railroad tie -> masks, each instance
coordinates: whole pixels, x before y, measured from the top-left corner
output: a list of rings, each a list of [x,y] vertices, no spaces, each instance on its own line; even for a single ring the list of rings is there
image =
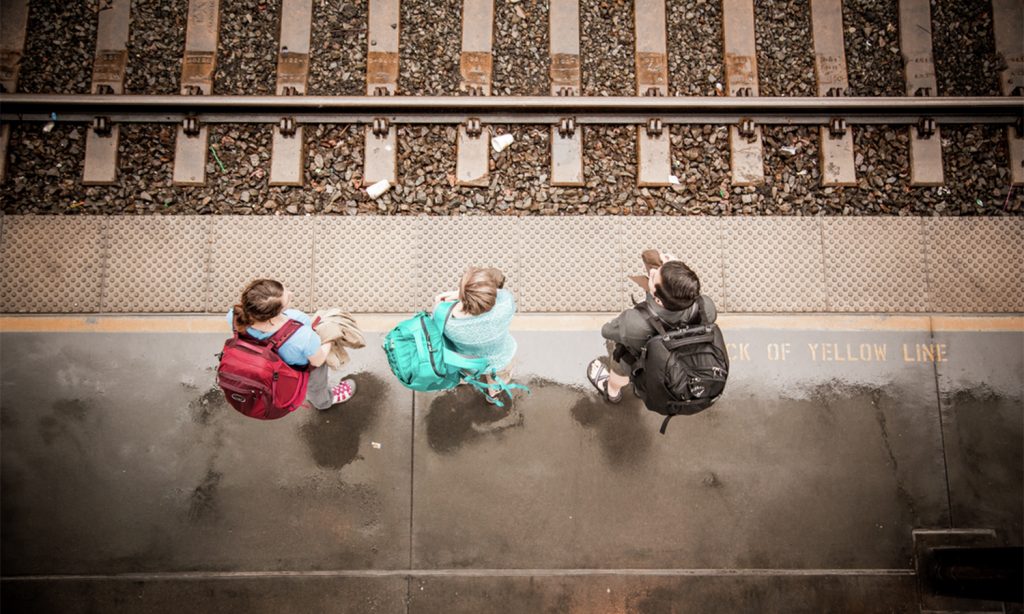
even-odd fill
[[[111,0],[110,4],[98,13],[98,24],[95,59],[93,68],[91,89],[93,94],[104,95],[120,95],[124,93],[124,82],[127,65],[127,45],[130,21],[130,0]],[[105,116],[97,116],[87,131],[82,185],[110,185],[116,182],[118,159],[119,126],[111,123],[110,118]]]
[[[579,0],[552,0],[550,7],[550,72],[552,96],[579,96],[581,91],[581,81],[579,37]],[[551,128],[551,186],[584,186],[582,147],[583,127],[576,124],[576,117],[566,116],[559,123]]]
[[[283,0],[276,79],[276,96],[303,96],[307,94],[307,89],[310,59],[310,47],[312,12],[312,0]],[[273,186],[302,186],[304,177],[304,153],[303,130],[293,117],[285,116],[274,126],[269,184]]]
[[[368,23],[369,27],[366,84],[366,96],[388,96],[396,94],[399,70],[400,10],[399,0],[370,0],[368,8]],[[375,119],[372,125],[365,127],[365,146],[363,182],[368,186],[386,179],[392,185],[397,183],[397,134],[395,126],[384,117]]]
[[[725,57],[725,72],[727,95],[732,96],[760,96],[755,41],[753,0],[723,0],[723,42]],[[742,186],[761,185],[764,181],[764,173],[762,135],[760,126],[751,119],[742,119],[738,125],[730,126],[729,132],[731,176],[733,185]]]
[[[460,92],[474,96],[490,96],[492,81],[492,56],[494,9],[493,0],[464,0],[462,19],[462,51],[460,59]],[[489,185],[490,136],[489,129],[481,124],[479,118],[469,118],[466,123],[460,125],[458,130],[457,147],[456,181],[458,185],[484,187]]]
[[[1024,38],[1021,33],[1024,22],[1024,0],[992,0],[995,43],[997,52],[1003,61],[1004,68],[999,73],[1001,91],[1004,96],[1024,96]],[[1012,186],[1024,185],[1024,119],[1018,119],[1017,125],[1008,127],[1007,133]]]
[[[180,90],[180,95],[211,95],[216,64],[219,23],[219,0],[189,0],[185,47]],[[187,116],[178,128],[176,140],[173,179],[174,185],[203,185],[205,181],[205,172],[208,150],[208,127],[200,123],[197,117]]]
[[[664,0],[636,0],[634,4],[636,84],[638,96],[668,96],[666,8]],[[637,153],[638,159],[637,186],[670,186],[671,164],[671,151],[670,132],[667,126],[663,126],[660,117],[651,117],[646,126],[637,127]]]
[[[17,91],[17,84],[25,42],[28,17],[28,0],[1,0],[0,5],[0,13],[3,17],[0,21],[0,90],[13,93]],[[10,135],[10,125],[3,122],[0,126],[0,183],[6,180],[7,152]]]
[[[811,16],[817,87],[817,96],[846,96],[848,89],[848,76],[844,44],[841,0],[811,0]],[[828,126],[819,127],[821,175],[822,186],[856,186],[855,163],[852,134],[843,117],[832,117]]]
[[[899,24],[900,44],[904,63],[906,91],[906,96],[937,96],[937,82],[933,57],[930,0],[899,0]],[[944,178],[940,129],[931,118],[922,117],[919,126],[910,126],[910,148],[911,186],[938,186],[944,184]]]

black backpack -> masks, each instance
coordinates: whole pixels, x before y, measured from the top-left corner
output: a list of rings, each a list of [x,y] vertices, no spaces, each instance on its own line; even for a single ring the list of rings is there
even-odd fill
[[[670,419],[676,415],[692,415],[709,407],[723,394],[729,369],[728,355],[721,331],[713,320],[709,320],[702,296],[696,302],[700,320],[695,324],[668,324],[655,314],[645,301],[634,306],[658,333],[648,340],[639,356],[624,356],[625,360],[632,363],[632,380],[635,392],[650,410],[666,416],[659,433],[664,434]]]

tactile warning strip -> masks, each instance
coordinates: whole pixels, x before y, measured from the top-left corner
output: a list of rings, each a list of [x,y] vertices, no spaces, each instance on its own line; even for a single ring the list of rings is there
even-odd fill
[[[226,312],[248,280],[264,276],[280,279],[295,292],[294,306],[306,310],[335,305],[354,312],[410,312],[429,307],[436,292],[455,288],[463,271],[470,265],[495,266],[505,271],[521,312],[615,311],[629,306],[630,293],[640,295],[627,276],[643,272],[639,254],[646,248],[662,249],[684,260],[700,275],[704,292],[728,312],[1024,312],[1024,219],[802,218],[575,217],[543,218],[466,217],[94,217],[0,215],[0,310],[9,313],[178,312]]]
[[[315,219],[311,217],[255,217],[234,216],[213,218],[210,267],[209,274],[210,312],[227,311],[238,299],[241,291],[250,280],[264,277],[277,279],[293,292],[293,307],[309,311],[312,306],[312,270]]]
[[[8,313],[30,312],[35,313],[87,313],[100,311],[105,261],[105,218],[97,217],[82,218],[74,217],[5,216],[0,254],[2,262],[2,281],[0,285],[0,309]]]
[[[913,312],[926,311],[929,305],[927,290],[923,240],[923,222],[921,218],[874,219],[852,218],[831,218],[822,220],[824,254],[829,292],[828,307],[830,311],[853,312]]]
[[[198,312],[207,310],[206,276],[209,247],[208,226],[213,223],[213,218],[201,216],[110,217],[108,221],[109,247],[108,277],[101,310],[108,312]]]
[[[420,218],[400,217],[325,217],[316,219],[317,229],[314,283],[314,302],[318,308],[337,306],[354,312],[410,312],[429,307],[427,293],[420,282],[419,269],[420,247],[424,220]]]
[[[926,240],[932,310],[947,312],[1024,312],[1024,225],[1019,220],[1006,218],[944,219],[937,218],[925,220]]]
[[[761,312],[795,311],[818,312],[825,311],[827,291],[822,253],[821,229],[819,220],[811,218],[729,218],[724,221],[723,244],[726,298],[723,309],[728,311]]]
[[[621,263],[622,218],[525,218],[521,219],[520,264],[520,309],[524,311],[610,311],[625,307],[624,273]]]

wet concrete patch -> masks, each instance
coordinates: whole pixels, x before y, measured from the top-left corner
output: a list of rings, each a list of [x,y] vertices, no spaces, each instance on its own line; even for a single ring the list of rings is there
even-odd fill
[[[89,402],[78,398],[56,400],[50,404],[50,412],[40,415],[37,419],[38,434],[46,447],[68,446],[76,451],[83,463],[87,463],[90,455],[87,448],[101,426],[101,416]]]
[[[944,344],[948,349],[947,359],[937,363],[941,410],[953,528],[979,528],[994,529],[1001,544],[1020,546],[1024,540],[1024,376],[1024,332],[972,333],[936,331],[935,342]]]
[[[203,426],[208,426],[216,417],[224,415],[228,412],[235,412],[235,410],[228,404],[223,391],[216,385],[209,389],[204,393],[189,403],[189,408],[191,420],[196,423]]]
[[[540,612],[621,612],[633,614],[704,614],[710,612],[783,612],[795,614],[816,614],[841,611],[862,614],[918,613],[915,582],[913,576],[821,576],[815,577],[781,576],[735,577],[721,576],[608,576],[591,577],[577,576],[480,577],[468,578],[413,578],[410,593],[409,614],[476,614],[480,612],[501,612],[505,614],[532,614]]]
[[[61,419],[83,422],[91,413],[88,404],[80,399],[77,398],[73,399],[61,399],[52,404],[54,415]]]
[[[488,403],[481,393],[466,384],[439,394],[432,399],[424,417],[426,428],[427,441],[431,449],[440,454],[451,454],[467,444],[481,439],[493,431],[490,427],[509,416],[509,408],[499,408]],[[519,411],[513,407],[512,412]]]
[[[595,393],[583,394],[570,410],[570,414],[579,425],[595,432],[605,457],[611,467],[619,467],[637,464],[645,457],[651,445],[652,433],[648,422],[640,418],[648,412],[641,401],[625,390],[622,402],[618,405],[609,404]],[[674,419],[676,428],[681,428],[684,421],[683,417]]]
[[[185,612],[196,614],[244,613],[249,614],[391,614],[405,611],[407,581],[403,578],[296,577],[231,578],[215,578],[139,580],[108,578],[97,580],[74,579],[42,581],[3,581],[0,593],[0,607],[5,612],[17,613],[22,612],[73,614],[178,614]]]
[[[2,563],[5,574],[63,574],[165,571],[286,570],[396,567],[408,563],[411,396],[374,374],[385,373],[384,358],[360,353],[353,360],[365,398],[318,414],[304,408],[275,422],[250,419],[233,410],[213,382],[214,353],[222,344],[224,335],[90,334],[3,335],[3,372],[2,521]],[[56,381],[49,365],[62,364]]]
[[[949,455],[953,525],[964,528],[995,528],[1001,542],[1007,545],[1021,545],[1024,534],[1024,415],[1022,399],[995,394],[987,385],[971,389],[963,389],[943,395],[942,402],[947,434],[947,450]]]
[[[216,489],[224,475],[212,469],[208,471],[201,484],[194,489],[191,495],[188,516],[191,521],[198,522],[215,514],[216,510]]]
[[[730,343],[750,347],[748,360],[736,359],[725,399],[708,412],[673,420],[665,437],[657,434],[660,416],[626,404],[604,413],[582,375],[589,353],[582,334],[534,333],[520,335],[522,363],[560,383],[530,382],[535,392],[518,403],[522,424],[490,433],[477,432],[493,423],[478,394],[453,393],[447,415],[432,411],[449,403],[434,395],[413,395],[394,383],[379,352],[358,353],[353,368],[379,378],[379,388],[362,386],[374,408],[353,413],[346,432],[360,434],[354,441],[327,430],[351,405],[320,414],[304,410],[278,421],[261,422],[219,407],[208,368],[224,335],[3,335],[3,563],[5,574],[123,573],[136,571],[402,569],[410,565],[422,568],[908,568],[911,528],[949,526],[934,365],[899,356],[899,345],[928,342],[929,332],[885,333],[890,359],[872,364],[829,361],[797,360],[797,350],[825,339],[840,348],[863,342],[863,333],[730,330]],[[410,611],[420,612],[534,611],[831,611],[904,611],[914,589],[905,577],[532,577],[412,577]],[[938,363],[955,526],[980,523],[1012,536],[1019,519],[1021,453],[1011,443],[1021,441],[1020,362],[1004,358],[1024,348],[1019,336],[1000,344],[984,340],[973,355],[950,345],[963,360]],[[153,583],[130,584],[135,593],[93,584],[69,592],[61,582],[40,584],[34,592],[4,581],[4,605],[20,592],[44,605],[67,599],[56,611],[115,611],[138,595],[150,611],[169,611],[178,601]],[[245,589],[234,580],[177,585],[180,604],[221,611],[260,611],[264,601],[289,611],[279,596],[297,594],[261,578]],[[293,611],[344,611],[353,593],[357,611],[401,611],[405,603],[362,601],[360,584],[329,578],[337,593],[311,588],[309,602],[295,596]],[[86,458],[60,431],[47,447],[37,424],[48,415],[75,434],[89,433]],[[782,341],[793,344],[787,362],[759,358],[758,350]],[[70,356],[57,382],[46,369]],[[549,346],[573,348],[555,356]]]
[[[905,480],[907,476],[901,468],[901,448],[899,440],[904,436],[901,431],[890,433],[891,429],[887,416],[900,413],[901,399],[893,397],[885,386],[866,386],[837,379],[833,379],[805,388],[805,392],[793,401],[798,403],[804,398],[819,409],[815,414],[825,427],[838,428],[837,420],[843,413],[856,412],[870,412],[877,427],[877,440],[881,445],[885,463],[890,470],[895,489],[895,500],[899,502],[901,523],[915,528],[923,520],[918,512],[916,498],[908,489]]]
[[[301,436],[318,466],[329,469],[341,469],[359,458],[360,444],[363,433],[376,422],[387,385],[383,379],[374,374],[364,372],[351,375],[356,381],[357,389],[356,394],[347,402],[323,411],[310,410],[308,419],[303,423],[299,430]]]
[[[657,432],[663,416],[647,410],[628,391],[623,405],[606,405],[585,383],[583,351],[554,362],[534,345],[523,347],[523,361],[539,360],[559,383],[531,382],[535,393],[521,402],[524,424],[495,438],[476,437],[463,425],[451,440],[440,437],[434,416],[417,419],[414,471],[413,552],[415,564],[424,567],[528,567],[881,568],[910,566],[913,528],[949,524],[933,369],[931,364],[872,361],[844,362],[833,360],[834,348],[884,342],[893,347],[927,341],[927,331],[881,337],[856,333],[787,331],[787,350],[758,359],[757,347],[781,347],[778,332],[749,330],[735,333],[729,339],[750,351],[737,359],[724,398],[710,410],[672,420],[664,437]],[[417,407],[431,407],[438,395],[417,395]],[[477,409],[457,408],[464,422],[471,422]],[[586,338],[566,334],[586,348]],[[822,354],[823,342],[829,342],[832,354]]]

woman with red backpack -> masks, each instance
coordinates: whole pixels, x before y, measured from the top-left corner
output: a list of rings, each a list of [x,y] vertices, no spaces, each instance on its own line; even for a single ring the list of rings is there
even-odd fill
[[[229,402],[241,412],[251,417],[263,419],[279,418],[298,408],[303,399],[318,410],[326,410],[335,404],[347,402],[356,392],[355,380],[347,379],[329,388],[327,359],[331,349],[331,343],[322,343],[309,316],[301,311],[290,308],[292,293],[276,280],[258,279],[251,282],[243,291],[239,302],[227,314],[236,335],[226,343],[218,371],[218,380]]]

